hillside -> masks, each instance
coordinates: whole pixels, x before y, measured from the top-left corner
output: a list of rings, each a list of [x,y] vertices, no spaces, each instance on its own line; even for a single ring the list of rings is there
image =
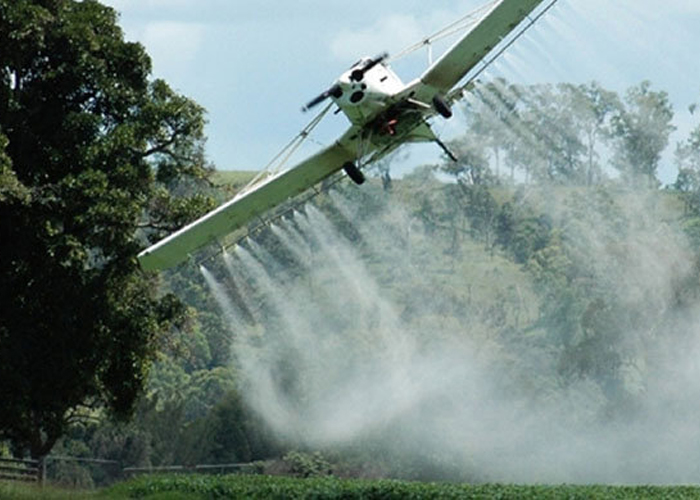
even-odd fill
[[[700,347],[695,338],[700,291],[697,272],[700,219],[692,137],[678,149],[679,181],[662,190],[654,178],[664,140],[667,102],[645,84],[635,87],[623,101],[594,85],[516,87],[497,80],[476,89],[466,135],[450,144],[463,160],[418,169],[399,179],[391,179],[391,164],[381,164],[362,187],[344,181],[307,202],[281,206],[281,217],[235,234],[197,256],[199,266],[187,265],[165,274],[162,288],[185,303],[184,320],[162,343],[132,424],[120,427],[104,420],[74,427],[56,449],[59,454],[109,457],[131,466],[261,462],[268,473],[290,472],[290,462],[315,470],[332,470],[335,476],[513,483],[679,483],[700,481],[694,465],[700,457],[693,444],[700,433],[686,425],[700,393],[694,366]],[[215,199],[228,199],[255,174],[217,171],[212,178]],[[658,128],[636,129],[647,112],[643,106],[659,107]],[[652,149],[640,151],[635,138],[653,131],[659,136]],[[510,119],[522,121],[504,129],[501,116],[506,103]],[[590,115],[603,100],[607,103],[596,121]],[[56,469],[55,476],[73,477],[80,472]],[[553,102],[545,114],[536,105]]]
[[[375,180],[360,188],[346,182],[254,238],[223,259],[208,261],[206,278],[213,302],[194,302],[197,309],[220,313],[233,338],[232,362],[239,367],[237,384],[247,405],[264,420],[268,431],[305,449],[320,449],[344,463],[351,475],[370,467],[381,475],[418,478],[448,477],[461,480],[568,481],[692,477],[682,463],[661,470],[632,457],[622,465],[613,460],[631,437],[614,437],[618,425],[625,421],[632,434],[649,432],[648,426],[666,417],[669,430],[675,424],[651,405],[665,381],[673,380],[673,361],[692,352],[690,321],[698,288],[687,230],[691,220],[679,193],[631,189],[616,183],[591,187],[542,186],[492,187],[440,182],[424,171],[394,182],[388,192]],[[557,441],[589,444],[574,457],[531,438],[542,433],[557,436]],[[663,434],[649,446],[661,446],[667,437]],[[560,454],[556,467],[546,457]],[[582,466],[589,461],[601,463],[592,469]],[[241,459],[237,451],[225,458]]]
[[[258,172],[252,171],[248,171],[216,170],[210,180],[217,186],[225,186],[236,190],[241,188],[253,179]]]

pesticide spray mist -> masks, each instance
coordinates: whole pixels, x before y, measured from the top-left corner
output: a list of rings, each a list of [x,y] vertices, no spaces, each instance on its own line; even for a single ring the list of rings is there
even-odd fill
[[[628,195],[617,208],[620,220],[634,217],[635,223],[620,231],[587,199],[585,217],[554,207],[552,217],[571,217],[568,234],[576,236],[581,260],[569,264],[590,266],[590,279],[613,291],[631,313],[628,329],[616,342],[621,355],[623,393],[636,401],[622,417],[609,416],[610,390],[588,375],[563,380],[562,357],[536,328],[538,313],[526,304],[533,296],[519,269],[505,277],[504,262],[480,244],[466,243],[458,263],[445,257],[445,245],[424,230],[420,222],[387,195],[348,186],[325,197],[323,211],[311,204],[271,228],[260,243],[248,240],[225,255],[216,277],[203,267],[203,274],[232,329],[235,357],[246,382],[248,401],[277,433],[286,439],[314,449],[366,449],[370,454],[398,460],[411,475],[476,481],[553,482],[674,483],[700,481],[700,427],[695,420],[700,406],[700,347],[693,333],[698,317],[693,307],[669,316],[677,283],[693,276],[692,260],[684,237],[653,214],[642,197]],[[651,328],[637,328],[643,321],[666,318]],[[498,305],[509,297],[513,305],[506,314]],[[463,269],[480,269],[473,275]]]
[[[545,191],[536,210],[558,228],[544,251],[523,263],[463,234],[470,228],[458,203],[431,192],[405,206],[370,183],[360,188],[344,185],[278,223],[254,240],[247,240],[201,271],[230,326],[236,365],[247,401],[282,438],[300,447],[349,451],[379,463],[399,464],[387,473],[413,478],[519,482],[693,483],[700,482],[700,343],[696,325],[700,324],[697,291],[696,253],[661,203],[659,193],[608,192],[592,188],[563,201]],[[545,17],[546,29],[530,32],[513,50],[531,52],[520,58],[511,50],[492,67],[509,81],[528,81],[528,74],[549,74],[556,80],[570,77],[571,65],[598,65],[582,73],[600,75],[604,82],[630,81],[623,65],[602,64],[597,54],[582,58],[580,30],[605,24],[610,47],[638,50],[647,37],[619,36],[620,30],[640,24],[583,3],[574,17]],[[550,144],[499,108],[504,89],[494,85],[498,95],[480,94],[508,132],[530,144],[531,154],[547,157]],[[559,280],[571,279],[574,287],[591,293],[585,308],[572,312],[582,298],[570,296]],[[422,221],[437,214],[438,222],[431,228]],[[519,202],[534,196],[527,185]],[[541,33],[551,33],[556,38],[542,42]],[[531,61],[546,61],[547,73]],[[604,149],[595,156],[604,160],[611,154]],[[679,72],[664,72],[675,80]]]

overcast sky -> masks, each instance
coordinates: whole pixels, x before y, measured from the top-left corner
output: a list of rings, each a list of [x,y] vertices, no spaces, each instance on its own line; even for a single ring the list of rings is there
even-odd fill
[[[128,40],[142,42],[153,59],[154,76],[166,79],[172,87],[203,105],[208,110],[208,158],[220,169],[259,170],[312,118],[300,112],[302,105],[330,85],[339,74],[363,55],[374,55],[386,50],[393,54],[473,10],[487,0],[356,0],[352,2],[332,2],[317,0],[102,0],[122,13],[120,22]],[[700,116],[692,116],[687,107],[700,99],[700,0],[561,0],[484,75],[502,77],[522,83],[599,81],[604,87],[621,92],[647,78],[655,89],[668,91],[675,108],[678,140],[700,121]],[[423,52],[396,69],[406,82],[418,75],[428,62]],[[316,135],[317,143],[327,143],[346,125],[339,116]],[[440,155],[436,147],[411,146],[408,152],[421,159]],[[663,182],[672,182],[675,176],[668,158],[661,172]],[[449,124],[435,129],[449,135]]]

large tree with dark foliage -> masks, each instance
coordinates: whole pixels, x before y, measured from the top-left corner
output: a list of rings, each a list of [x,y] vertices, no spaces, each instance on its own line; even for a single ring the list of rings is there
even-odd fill
[[[0,439],[9,440],[15,450],[37,457],[47,454],[70,422],[95,408],[107,409],[115,417],[128,417],[143,384],[161,335],[183,316],[183,309],[172,295],[156,297],[157,281],[139,271],[135,255],[142,246],[212,204],[205,196],[191,195],[193,183],[206,179],[209,171],[203,159],[204,109],[172,91],[164,81],[150,80],[151,61],[140,44],[124,42],[115,11],[93,0],[0,0]]]

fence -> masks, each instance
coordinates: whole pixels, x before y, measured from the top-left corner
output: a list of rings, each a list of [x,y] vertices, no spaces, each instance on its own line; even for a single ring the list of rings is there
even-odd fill
[[[171,473],[202,473],[213,474],[238,473],[253,473],[257,472],[258,465],[254,463],[234,463],[232,464],[213,464],[182,466],[135,467],[128,467],[123,469],[124,475],[130,476],[144,474]]]
[[[69,456],[49,455],[45,460],[45,478],[47,482],[71,487],[88,488],[106,486],[120,480],[123,476],[121,462],[113,460],[73,457]]]
[[[123,468],[120,462],[111,460],[81,458],[64,456],[55,456],[49,455],[43,461],[35,460],[0,458],[0,480],[34,482],[41,484],[45,482],[63,484],[67,486],[86,487],[102,486],[110,484],[125,477],[147,474],[168,473],[195,474],[259,473],[259,464],[253,463],[208,464],[200,465],[161,466],[151,467],[129,467]]]
[[[45,476],[45,463],[37,460],[28,460],[0,458],[0,479],[4,480],[34,482],[42,483]]]
[[[72,486],[91,486],[108,484],[122,478],[122,468],[120,462],[109,460],[81,458],[62,456],[48,456],[41,460],[36,460],[5,458],[0,458],[0,480],[9,481],[34,482],[42,484],[46,481],[60,483]],[[71,468],[68,464],[74,464]]]

